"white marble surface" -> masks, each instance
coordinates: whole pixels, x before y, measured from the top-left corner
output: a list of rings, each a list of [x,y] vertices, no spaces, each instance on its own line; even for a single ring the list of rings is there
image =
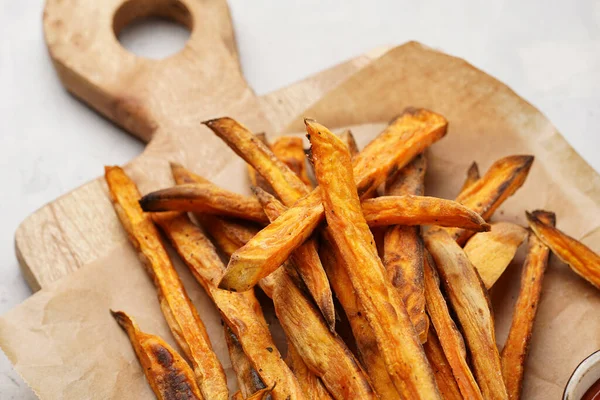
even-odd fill
[[[551,1],[393,1],[304,1],[230,0],[244,74],[258,93],[266,93],[375,47],[417,40],[463,58],[505,82],[549,117],[572,145],[596,170],[600,170],[600,4],[598,0]],[[43,0],[0,1],[0,184],[3,189],[0,234],[0,313],[8,310],[31,295],[20,274],[13,248],[13,234],[18,225],[28,214],[62,194],[101,174],[103,164],[124,163],[140,152],[143,146],[66,94],[57,79],[46,51],[41,24]],[[185,38],[184,30],[162,25],[157,29],[144,29],[148,36],[127,35],[126,44],[148,55],[161,54]],[[35,398],[2,354],[0,358],[0,399],[26,399]]]

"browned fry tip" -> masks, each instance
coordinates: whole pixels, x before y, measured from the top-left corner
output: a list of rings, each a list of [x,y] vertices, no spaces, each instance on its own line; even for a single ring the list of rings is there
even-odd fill
[[[194,373],[185,360],[170,346],[164,340],[157,336],[144,333],[140,331],[136,323],[124,312],[110,310],[112,315],[118,323],[127,333],[147,380],[156,396],[160,400],[168,400],[177,398],[194,399],[200,400],[204,399],[195,381]]]
[[[538,238],[551,249],[553,253],[559,257],[562,261],[570,266],[572,270],[600,290],[600,256],[587,246],[552,226],[541,221],[539,212],[536,214],[526,212],[529,225]]]

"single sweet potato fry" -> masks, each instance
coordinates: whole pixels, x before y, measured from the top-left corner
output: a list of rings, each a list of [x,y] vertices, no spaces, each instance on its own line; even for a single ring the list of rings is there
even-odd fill
[[[465,190],[473,184],[480,179],[480,174],[477,162],[473,162],[467,171],[467,176],[460,191],[460,193],[464,192]]]
[[[262,230],[250,241],[232,256],[221,284],[224,289],[246,290],[254,285],[263,277],[268,275],[282,264],[298,246],[306,240],[324,217],[320,189],[316,188],[313,192],[299,200],[275,221]],[[395,120],[354,159],[354,177],[360,194],[365,195],[383,183],[388,176],[393,174],[430,145],[445,135],[448,122],[440,115],[424,110],[410,109]],[[282,184],[288,182],[288,174],[277,181],[278,185],[274,184],[275,179],[270,181],[285,205],[290,205],[281,194],[290,187]],[[222,137],[220,123],[209,121],[208,125]],[[256,161],[247,155],[242,157],[249,163]],[[234,124],[230,119],[224,123],[230,128]],[[295,183],[292,188],[297,195],[298,191]],[[233,140],[225,139],[231,147]],[[274,171],[278,175],[283,175],[283,171]],[[252,151],[253,158],[260,152]],[[275,163],[268,164],[280,168]],[[241,153],[239,145],[236,152]],[[259,170],[258,165],[252,164]]]
[[[424,277],[426,304],[427,311],[431,319],[432,324],[435,329],[435,335],[438,339],[458,385],[460,391],[465,399],[483,399],[481,392],[472,373],[466,358],[466,347],[462,336],[455,324],[451,316],[445,299],[440,289],[439,278],[435,269],[433,259],[427,250],[425,250],[424,265]]]
[[[286,362],[297,378],[307,398],[311,400],[328,400],[332,399],[327,390],[319,378],[312,373],[302,359],[293,345],[288,345],[288,350],[286,358]]]
[[[178,398],[204,400],[196,383],[194,373],[186,361],[170,346],[160,337],[142,332],[134,321],[125,313],[121,311],[111,311],[112,315],[127,334],[137,356],[147,380],[158,400],[168,400]]]
[[[504,222],[491,223],[491,231],[478,233],[471,237],[465,246],[464,250],[473,266],[476,268],[484,284],[487,289],[491,288],[508,266],[514,257],[518,249],[527,236],[527,230],[520,226],[512,223]]]
[[[347,147],[351,156],[352,160],[359,153],[359,149],[353,134],[352,134],[351,130],[348,129],[338,135]]]
[[[224,332],[232,367],[236,375],[241,398],[247,397],[261,389],[267,388],[266,386],[244,352],[236,336],[227,325],[224,325]]]
[[[315,174],[320,187],[328,226],[327,230],[333,239],[336,255],[343,261],[356,295],[365,312],[366,318],[374,332],[378,348],[382,354],[390,377],[399,393],[406,398],[440,398],[436,382],[414,328],[404,307],[401,299],[388,281],[381,261],[378,256],[373,237],[363,216],[357,189],[354,180],[350,155],[345,144],[325,127],[311,120],[305,120],[309,139],[311,143]]]
[[[503,158],[495,162],[489,169],[483,177],[472,184],[458,195],[456,201],[479,214],[484,220],[489,220],[495,211],[505,200],[516,192],[523,184],[528,174],[534,159],[532,155],[516,155]],[[458,228],[445,229],[461,246],[472,236],[474,232]]]
[[[307,172],[306,160],[304,151],[302,138],[297,136],[281,136],[274,141],[271,148],[276,157],[289,167],[300,179],[307,187],[312,187],[312,183],[309,178]]]
[[[153,216],[155,221],[167,235],[177,252],[184,261],[196,279],[204,288],[219,310],[225,322],[234,333],[253,367],[268,388],[279,383],[273,390],[272,396],[275,400],[304,399],[301,389],[298,382],[283,360],[273,341],[267,324],[253,290],[240,293],[226,291],[217,288],[218,276],[223,273],[225,268],[215,248],[199,227],[192,223],[186,214],[170,213],[160,213]]]
[[[324,232],[320,250],[320,255],[337,298],[342,306],[347,317],[357,346],[359,359],[369,375],[374,389],[381,399],[392,400],[401,398],[388,373],[383,356],[378,348],[374,333],[366,318],[365,312],[360,304],[342,260],[335,256],[331,238],[327,239],[327,232]]]
[[[401,297],[421,342],[426,342],[429,321],[425,311],[425,301],[423,277],[423,246],[419,226],[411,226],[397,225],[388,227],[384,235],[383,257],[382,257],[388,278]],[[424,196],[424,182],[427,165],[426,156],[422,153],[416,157],[393,177],[386,182],[386,195],[411,195]]]
[[[452,400],[462,400],[463,398],[457,384],[449,364],[444,353],[440,343],[434,331],[429,330],[427,339],[423,346],[426,355],[432,368],[443,399]]]
[[[501,355],[503,377],[511,400],[517,400],[521,397],[521,393],[524,371],[524,367],[527,357],[535,318],[541,294],[544,275],[548,264],[549,248],[531,231],[528,237],[528,248],[526,258],[521,275],[520,290],[514,309],[513,318],[507,339]],[[537,210],[531,214],[546,226],[555,226],[555,216],[552,212]]]
[[[139,205],[140,194],[136,186],[120,167],[106,167],[105,176],[111,198],[118,216],[134,247],[137,251],[156,287],[161,308],[167,322],[176,340],[190,361],[193,368],[200,391],[205,398],[228,400],[228,393],[226,379],[223,369],[213,350],[204,326],[189,298],[172,264],[150,216],[144,213]]]
[[[152,192],[142,197],[140,204],[144,211],[180,211],[202,213],[207,213],[244,219],[268,224],[268,219],[256,199],[228,191],[210,183],[195,183],[177,186]]]
[[[255,138],[253,134],[240,124],[228,118],[222,118],[209,121],[204,123],[210,128],[261,175],[266,179],[285,205],[290,206],[303,196],[309,193],[309,188],[296,173],[282,161],[266,146]],[[299,272],[304,282],[332,330],[335,326],[335,313],[331,289],[316,250],[316,244],[313,239],[307,239],[300,231],[299,237],[304,239],[298,243],[299,249],[295,257]],[[230,261],[230,266],[221,283],[222,288],[241,291],[246,290],[258,282],[265,274],[256,279],[251,278],[255,271],[251,268],[235,268],[237,258],[235,254]],[[286,258],[276,258],[276,262],[271,261],[269,273],[283,263]],[[234,285],[244,279],[253,281],[251,286]],[[304,154],[300,143],[300,159],[295,163],[304,165]],[[305,231],[310,235],[311,231]]]
[[[527,217],[529,225],[539,239],[562,261],[570,266],[573,271],[600,290],[600,256],[587,246],[550,225],[545,223],[536,215],[532,213],[527,213]]]
[[[493,316],[491,312],[486,290],[477,273],[464,252],[452,237],[442,229],[429,229],[424,236],[425,245],[433,257],[441,276],[449,300],[457,316],[463,331],[472,359],[475,375],[484,399],[507,399],[508,397],[502,377],[500,358],[496,345]]]
[[[400,225],[432,225],[462,228],[478,232],[489,231],[490,227],[480,215],[457,202],[440,198],[424,196],[404,195],[400,196],[383,196],[362,201],[361,205],[363,214],[369,226]]]

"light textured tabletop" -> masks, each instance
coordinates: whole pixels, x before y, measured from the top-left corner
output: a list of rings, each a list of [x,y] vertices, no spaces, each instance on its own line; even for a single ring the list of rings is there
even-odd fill
[[[507,84],[546,115],[571,144],[596,170],[600,170],[600,4],[598,0],[555,1],[418,1],[303,1],[229,0],[245,77],[258,94],[266,93],[374,48],[415,40],[463,58]],[[68,95],[62,88],[52,67],[43,39],[41,19],[43,0],[0,1],[0,183],[3,190],[0,232],[0,312],[4,312],[26,299],[31,294],[20,273],[14,253],[13,236],[18,224],[28,215],[46,203],[101,174],[105,164],[122,164],[142,152],[142,145]],[[162,23],[127,32],[122,39],[126,46],[148,56],[163,54],[186,38],[186,30]],[[0,355],[0,399],[29,399],[35,397],[11,367],[4,355]]]

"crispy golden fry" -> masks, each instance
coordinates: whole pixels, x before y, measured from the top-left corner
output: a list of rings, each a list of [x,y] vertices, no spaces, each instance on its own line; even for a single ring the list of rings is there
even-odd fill
[[[480,215],[457,202],[440,198],[424,196],[403,195],[401,196],[385,196],[364,200],[361,204],[364,217],[369,226],[400,225],[434,225],[452,227],[457,227],[474,231],[489,231],[490,227]]]
[[[303,349],[300,355],[311,372],[320,378],[332,397],[336,399],[357,398],[371,399],[376,397],[364,372],[360,367],[352,354],[340,338],[330,331],[318,311],[288,275],[285,268],[280,268],[260,282],[261,287],[266,294],[273,299],[277,315],[289,341]],[[223,242],[227,246],[241,246],[253,236],[253,232],[246,227],[220,218],[213,217],[205,227],[217,243]],[[349,397],[352,393],[355,397]],[[222,225],[227,225],[225,229]]]
[[[550,225],[545,223],[536,215],[531,213],[527,213],[528,222],[530,227],[541,241],[550,248],[553,253],[562,261],[570,266],[573,271],[586,280],[594,286],[600,289],[600,256],[582,243]]]
[[[271,388],[265,388],[258,391],[250,396],[245,399],[247,400],[270,400],[272,397],[272,393],[275,389],[276,385],[275,385]]]
[[[365,312],[360,304],[342,260],[337,258],[331,243],[325,231],[320,251],[320,255],[336,296],[341,304],[348,319],[358,350],[358,355],[371,380],[374,389],[381,399],[392,400],[401,398],[392,381],[387,371],[383,357],[377,345],[373,330],[367,321]]]
[[[472,373],[466,358],[466,350],[463,338],[451,317],[446,301],[439,287],[439,278],[434,266],[434,262],[429,253],[425,249],[424,266],[424,278],[426,302],[426,307],[438,339],[458,385],[460,391],[465,399],[483,399],[481,392]]]
[[[327,391],[321,380],[310,371],[296,350],[292,345],[288,345],[288,350],[286,358],[286,362],[297,378],[307,398],[313,400],[327,400],[332,398]]]
[[[213,350],[204,326],[189,298],[173,266],[150,216],[144,213],[139,206],[139,190],[120,167],[106,167],[105,176],[116,212],[134,247],[138,252],[157,289],[160,305],[166,320],[175,338],[191,363],[201,392],[205,398],[228,400],[228,390],[224,371]]]
[[[423,277],[423,244],[421,239],[419,226],[411,226],[397,225],[387,228],[384,239],[383,260],[388,278],[402,299],[421,342],[426,342],[429,321],[425,312],[425,301]],[[426,156],[422,153],[414,158],[410,163],[403,168],[392,178],[386,182],[386,195],[424,195],[424,182],[427,165]]]
[[[244,400],[244,398],[240,390],[239,390],[233,394],[231,398],[231,400]]]
[[[251,185],[263,188],[265,190],[271,194],[274,194],[273,188],[270,185],[250,164],[247,164],[248,174],[250,181]],[[258,139],[268,147],[270,146],[267,139],[265,133],[258,133],[254,135]]]
[[[480,174],[477,162],[473,162],[469,168],[467,172],[467,176],[460,191],[460,193],[464,192],[467,188],[474,184],[474,183],[480,179]]]
[[[198,183],[177,186],[152,192],[142,197],[140,204],[144,211],[178,211],[206,213],[239,218],[264,223],[269,222],[260,205],[255,199],[222,189],[216,185],[209,183],[198,184]]]
[[[458,318],[471,354],[475,375],[484,399],[507,399],[508,397],[502,378],[500,359],[496,344],[493,317],[490,308],[486,290],[477,273],[464,252],[452,237],[445,231],[441,229],[431,229],[423,236],[427,248],[433,257],[441,275],[448,298]]]
[[[435,377],[443,399],[454,400],[462,400],[464,396],[462,396],[447,359],[446,358],[440,343],[434,331],[430,330],[429,329],[427,341],[423,345],[425,353],[433,370]]]
[[[353,178],[352,165],[348,149],[340,139],[323,126],[313,121],[306,120],[308,136],[311,142],[315,174],[320,187],[328,226],[328,233],[333,239],[336,255],[343,261],[353,287],[375,336],[378,347],[382,354],[390,377],[399,393],[406,398],[440,398],[435,379],[402,301],[385,276],[383,266],[378,256],[372,235],[362,214],[360,202]]]
[[[359,149],[353,134],[352,133],[349,129],[348,129],[338,135],[343,142],[344,142],[347,147],[352,158],[353,159],[359,153]]]
[[[260,306],[253,291],[238,293],[217,289],[216,284],[225,268],[215,248],[199,227],[192,223],[185,214],[169,213],[154,214],[154,219],[166,234],[180,256],[184,261],[198,282],[202,285],[217,307],[226,323],[234,333],[248,358],[264,383],[268,388],[278,383],[272,394],[275,400],[304,399],[301,389],[298,382],[283,360],[274,343]]]
[[[226,342],[232,366],[237,378],[241,398],[247,397],[258,390],[266,388],[266,386],[244,352],[236,336],[227,325],[224,325],[224,330]]]
[[[325,318],[331,330],[335,331],[335,310],[332,298],[332,294],[327,276],[316,275],[310,271],[324,270],[316,248],[316,241],[310,239],[292,253],[292,259],[301,277]],[[277,219],[287,208],[276,199],[276,198],[260,188],[254,187],[253,190],[258,201],[262,204],[265,212],[271,221]]]
[[[289,167],[300,179],[307,187],[312,187],[312,183],[309,178],[307,172],[305,155],[303,147],[303,142],[301,137],[293,136],[281,136],[274,141],[271,148],[276,157]]]
[[[137,356],[147,380],[156,396],[159,400],[182,399],[192,399],[204,400],[196,383],[194,373],[186,361],[170,346],[160,337],[142,332],[137,325],[124,311],[111,311],[112,315],[127,334]]]
[[[260,174],[268,181],[285,205],[290,206],[309,192],[309,187],[284,163],[264,145],[256,139],[253,134],[240,124],[228,118],[223,118],[205,122],[209,127]],[[302,241],[297,243],[298,250],[295,255],[296,264],[299,268],[300,275],[332,330],[335,326],[335,313],[332,295],[327,278],[317,253],[317,247],[315,241],[299,233],[299,237],[303,237]],[[235,268],[239,256],[235,255],[231,258],[229,268],[221,283],[222,288],[241,291],[247,290],[258,282],[265,274],[257,278],[252,268]],[[286,258],[278,258],[270,263],[270,272],[280,266]],[[240,281],[252,280],[252,285],[235,285]],[[301,159],[303,165],[304,161],[302,150]]]
[[[497,161],[493,164],[482,178],[478,180],[460,193],[456,200],[463,205],[481,215],[482,219],[489,220],[494,212],[504,201],[518,190],[524,182],[534,161],[534,157],[530,155],[517,155],[503,158]],[[464,245],[473,232],[458,228],[445,229],[460,245]]]
[[[301,199],[275,221],[262,230],[249,242],[232,256],[221,285],[225,288],[240,290],[246,290],[254,285],[263,277],[268,275],[282,264],[298,246],[304,242],[322,220],[324,215],[319,188]],[[395,120],[354,159],[354,176],[360,194],[368,194],[383,182],[387,177],[406,164],[414,157],[446,134],[447,122],[443,117],[428,111],[411,109]],[[282,184],[288,182],[283,176],[278,188],[271,182],[284,203],[288,205],[279,191],[289,187]],[[281,171],[275,171],[275,175],[283,175]],[[245,156],[247,162],[254,161]],[[227,143],[232,145],[228,138]]]
[[[549,249],[532,231],[528,237],[528,245],[527,256],[522,271],[519,295],[514,307],[513,318],[507,339],[501,355],[503,377],[511,400],[517,400],[521,397],[521,393],[525,362],[527,358],[535,318],[541,294],[544,275],[548,264]],[[531,214],[544,224],[550,226],[555,226],[555,215],[551,212],[537,210]]]
[[[514,257],[518,249],[527,236],[527,230],[519,225],[506,222],[498,222],[491,224],[492,228],[490,232],[481,232],[471,237],[465,246],[464,250],[473,266],[476,268],[484,284],[487,289],[491,288],[508,266]]]

